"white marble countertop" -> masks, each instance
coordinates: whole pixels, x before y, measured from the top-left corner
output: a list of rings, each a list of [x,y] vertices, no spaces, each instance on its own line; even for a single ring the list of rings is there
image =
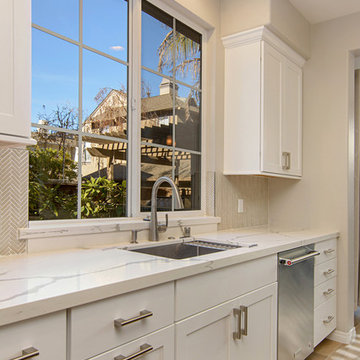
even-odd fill
[[[236,244],[249,245],[256,243],[256,247],[244,247],[182,260],[168,259],[140,253],[126,251],[122,249],[126,244],[116,247],[97,249],[86,249],[5,257],[0,259],[0,325],[6,324],[102,299],[108,297],[132,291],[223,267],[273,254],[303,245],[321,241],[338,236],[337,232],[323,232],[269,233],[262,230],[231,230],[199,235],[195,238]],[[146,245],[153,244],[146,241]]]

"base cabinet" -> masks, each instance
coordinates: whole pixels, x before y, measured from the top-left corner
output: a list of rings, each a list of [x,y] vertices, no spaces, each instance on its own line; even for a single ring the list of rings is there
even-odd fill
[[[34,355],[31,359],[42,360],[62,360],[66,359],[66,310],[51,314],[0,327],[0,359],[7,360],[21,358],[22,355],[28,354],[30,360],[30,354],[34,354],[38,352],[38,355]]]
[[[173,325],[156,332],[155,332],[119,347],[98,356],[91,358],[91,360],[124,360],[128,359],[155,360],[174,360],[174,327]]]
[[[200,359],[215,360],[222,359],[233,360],[237,359],[250,360],[276,360],[277,324],[277,284],[275,283],[212,308],[197,315],[179,322],[175,324],[176,340],[176,360],[196,360]]]

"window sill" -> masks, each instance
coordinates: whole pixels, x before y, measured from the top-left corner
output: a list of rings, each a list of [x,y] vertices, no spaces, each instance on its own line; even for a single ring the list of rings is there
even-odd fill
[[[34,222],[30,224],[29,228],[25,228],[19,229],[19,239],[24,240],[42,238],[94,234],[100,234],[127,231],[138,229],[149,229],[149,222],[144,221],[142,218],[123,218],[121,219],[100,219],[67,221],[63,220],[40,222]],[[197,215],[199,216],[178,216],[169,218],[169,228],[179,226],[178,222],[181,220],[183,225],[188,226],[212,224],[218,224],[222,220],[218,217]],[[163,221],[162,216],[161,215],[159,221]]]

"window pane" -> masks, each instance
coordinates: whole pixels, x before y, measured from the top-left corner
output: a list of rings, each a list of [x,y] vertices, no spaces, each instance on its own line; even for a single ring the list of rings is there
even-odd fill
[[[123,0],[83,0],[83,32],[84,44],[123,60],[127,62],[127,44],[128,10],[127,6],[128,2]]]
[[[69,129],[78,129],[78,47],[69,43],[35,29],[32,29],[32,36],[32,123],[44,123],[53,126]]]
[[[82,163],[81,218],[96,218],[119,217],[126,216],[126,181],[127,177],[126,144],[122,143],[112,142],[106,140],[83,137],[82,150]]]
[[[99,55],[90,51],[84,50],[83,59],[83,127],[83,131],[96,134],[100,134],[122,138],[126,138],[127,128],[127,66]]]
[[[200,106],[201,94],[200,92],[182,85],[178,85],[178,91],[176,99],[176,103],[175,112],[176,116],[175,127],[176,127],[175,131],[176,147],[186,149],[197,151],[201,151],[201,110]]]
[[[79,35],[79,0],[32,0],[32,22],[62,35],[78,41]]]
[[[77,148],[77,138],[73,135],[61,132],[51,131],[43,129],[36,129],[32,132],[32,136],[37,142],[37,146],[30,148],[29,155],[30,168],[29,169],[29,220],[35,220],[60,219],[71,219],[76,218],[77,214]]]
[[[173,35],[173,18],[161,10],[146,1],[142,1],[142,66],[144,66],[167,75],[172,76],[173,74],[173,54],[171,46]]]
[[[173,120],[173,82],[167,79],[143,70],[142,73],[142,82],[141,125],[141,135],[142,141],[164,145],[172,146]]]
[[[154,182],[161,176],[165,176],[172,177],[172,150],[148,146],[142,146],[141,149],[141,211],[146,212],[151,210],[151,193]],[[157,199],[157,209],[160,211],[172,211],[172,191],[170,185],[164,183],[159,190]]]
[[[200,81],[201,77],[201,35],[184,24],[176,20],[176,36],[174,40],[175,46],[173,46],[175,50],[175,61],[176,79],[196,87],[201,87]]]
[[[184,210],[200,210],[201,206],[201,156],[185,152],[176,152],[175,155],[175,177],[174,175],[175,182],[179,188],[181,197],[182,197],[184,204]]]

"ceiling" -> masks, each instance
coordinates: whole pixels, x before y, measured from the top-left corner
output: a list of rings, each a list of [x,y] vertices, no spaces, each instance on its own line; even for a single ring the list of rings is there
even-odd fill
[[[346,15],[348,15],[356,12],[360,12],[360,0],[289,0],[298,11],[302,13],[305,18],[311,23],[313,24],[329,20]]]

